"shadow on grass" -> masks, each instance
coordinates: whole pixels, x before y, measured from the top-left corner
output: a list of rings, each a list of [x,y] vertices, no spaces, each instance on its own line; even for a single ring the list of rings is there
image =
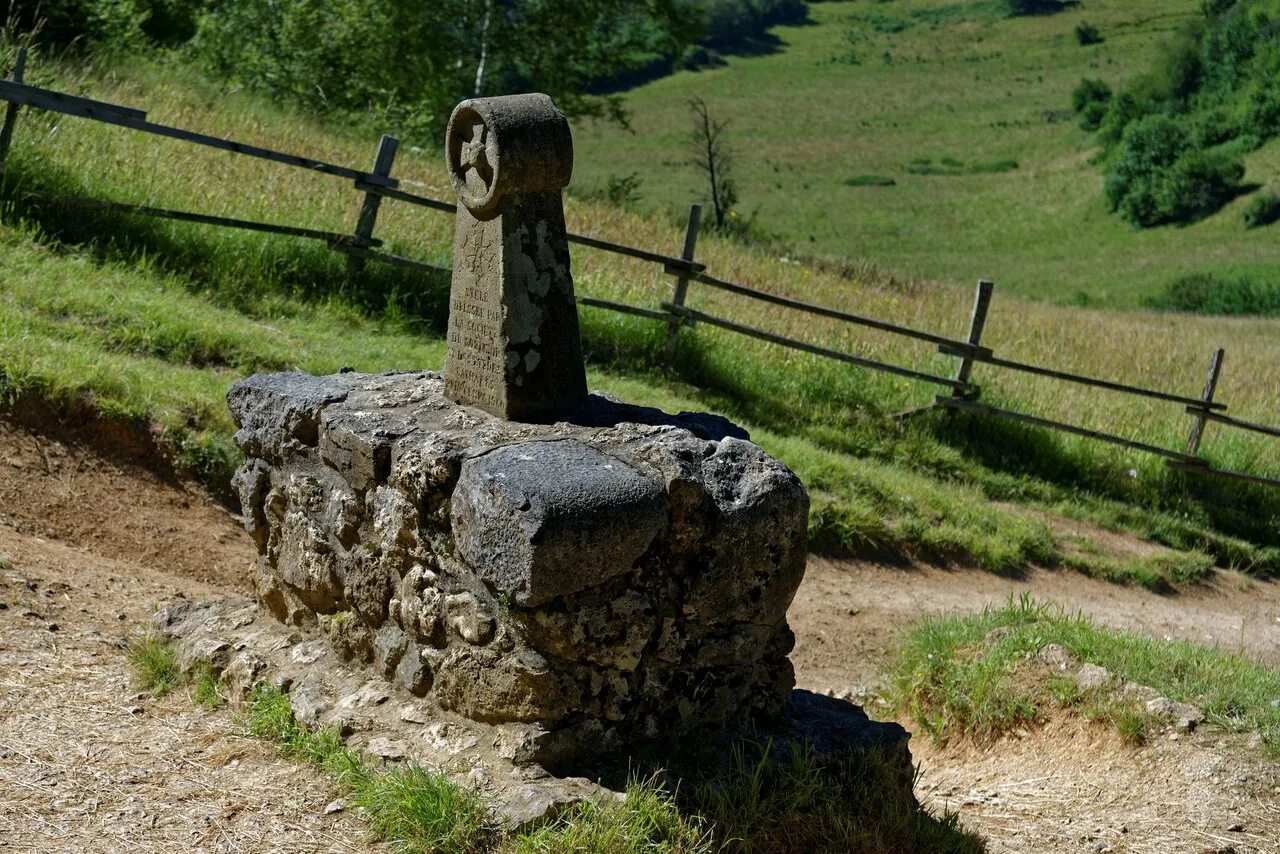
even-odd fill
[[[71,199],[93,199],[94,195],[66,169],[45,163],[34,169],[19,158],[7,164],[0,186],[5,220],[26,222],[54,242],[85,248],[100,262],[145,263],[182,281],[191,290],[250,314],[259,314],[281,296],[312,303],[339,299],[371,315],[393,314],[418,320],[429,330],[442,335],[446,327],[450,271],[412,270],[371,260],[358,272],[349,268],[347,256],[313,240],[256,233],[153,218],[74,204]],[[198,204],[186,208],[198,212]]]

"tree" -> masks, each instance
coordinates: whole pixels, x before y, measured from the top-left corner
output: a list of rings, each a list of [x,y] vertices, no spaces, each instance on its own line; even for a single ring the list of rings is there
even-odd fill
[[[694,128],[690,138],[691,158],[690,163],[705,175],[708,182],[715,226],[720,231],[726,230],[730,213],[737,200],[736,186],[731,176],[732,159],[725,141],[724,135],[729,123],[725,121],[718,121],[712,116],[706,103],[699,97],[693,97],[688,102],[694,118]]]
[[[626,122],[621,97],[603,93],[606,82],[662,59],[672,63],[701,32],[701,12],[696,0],[434,0],[428,3],[379,0],[218,0],[202,15],[192,49],[215,75],[324,113],[355,118],[373,115],[411,136],[439,138],[453,106],[463,98],[532,91],[546,92],[569,117],[601,117]],[[108,4],[111,0],[75,0]]]

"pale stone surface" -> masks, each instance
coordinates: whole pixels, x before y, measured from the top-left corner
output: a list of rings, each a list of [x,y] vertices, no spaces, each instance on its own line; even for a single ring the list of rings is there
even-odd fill
[[[446,394],[457,403],[476,406],[504,419],[546,420],[581,403],[587,392],[561,194],[572,172],[572,141],[567,121],[546,95],[529,94],[467,100],[454,109],[446,135],[446,164],[459,199],[456,222],[445,378]]]

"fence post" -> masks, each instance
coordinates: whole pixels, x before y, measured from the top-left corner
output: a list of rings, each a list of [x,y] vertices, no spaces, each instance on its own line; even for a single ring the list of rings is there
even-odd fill
[[[1221,369],[1224,352],[1223,348],[1217,348],[1212,352],[1208,374],[1202,397],[1205,404],[1213,402]],[[1204,414],[1195,414],[1187,448],[1187,454],[1193,456],[1197,454],[1201,441],[1206,421]]]
[[[353,246],[364,249],[369,247],[382,199],[382,196],[370,191],[366,191],[358,218],[353,241]],[[382,135],[371,174],[384,178],[389,177],[398,149],[399,142],[397,138],[389,135]],[[352,255],[348,257],[348,269],[353,274],[359,273],[365,267],[365,258]]]
[[[983,279],[977,283],[967,342],[974,346],[979,346],[989,308],[994,286],[994,282]],[[968,383],[973,368],[974,360],[967,355],[963,358],[954,378],[959,382]],[[952,397],[965,397],[971,399],[978,395],[953,388]]]
[[[682,254],[682,260],[693,262],[700,225],[701,205],[691,204]],[[679,331],[685,320],[681,315],[674,313],[668,323],[667,349],[666,356],[668,365],[674,365]],[[677,278],[672,304],[677,307],[683,307],[686,298],[689,280],[687,272]]]
[[[3,126],[0,130],[0,170],[5,165],[11,144],[19,110],[19,105],[11,101],[7,106]],[[26,47],[19,47],[11,81],[17,83],[23,82],[27,53]]]

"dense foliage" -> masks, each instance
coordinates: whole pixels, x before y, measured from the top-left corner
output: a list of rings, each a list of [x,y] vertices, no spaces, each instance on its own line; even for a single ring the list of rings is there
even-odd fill
[[[1098,121],[1096,99],[1074,100],[1086,127],[1097,127],[1106,150],[1107,196],[1113,208],[1135,225],[1146,227],[1165,223],[1194,221],[1213,212],[1242,190],[1242,155],[1280,133],[1280,87],[1275,86],[1280,69],[1280,0],[1204,0],[1200,14],[1163,48],[1157,66],[1107,103],[1105,115]]]
[[[1203,314],[1280,316],[1280,281],[1262,281],[1246,276],[1226,277],[1205,273],[1184,275],[1169,283],[1164,292],[1148,300],[1148,305],[1153,308]]]
[[[1260,193],[1251,199],[1244,212],[1243,218],[1247,228],[1255,228],[1264,226],[1280,220],[1280,195],[1273,191],[1269,190]]]

